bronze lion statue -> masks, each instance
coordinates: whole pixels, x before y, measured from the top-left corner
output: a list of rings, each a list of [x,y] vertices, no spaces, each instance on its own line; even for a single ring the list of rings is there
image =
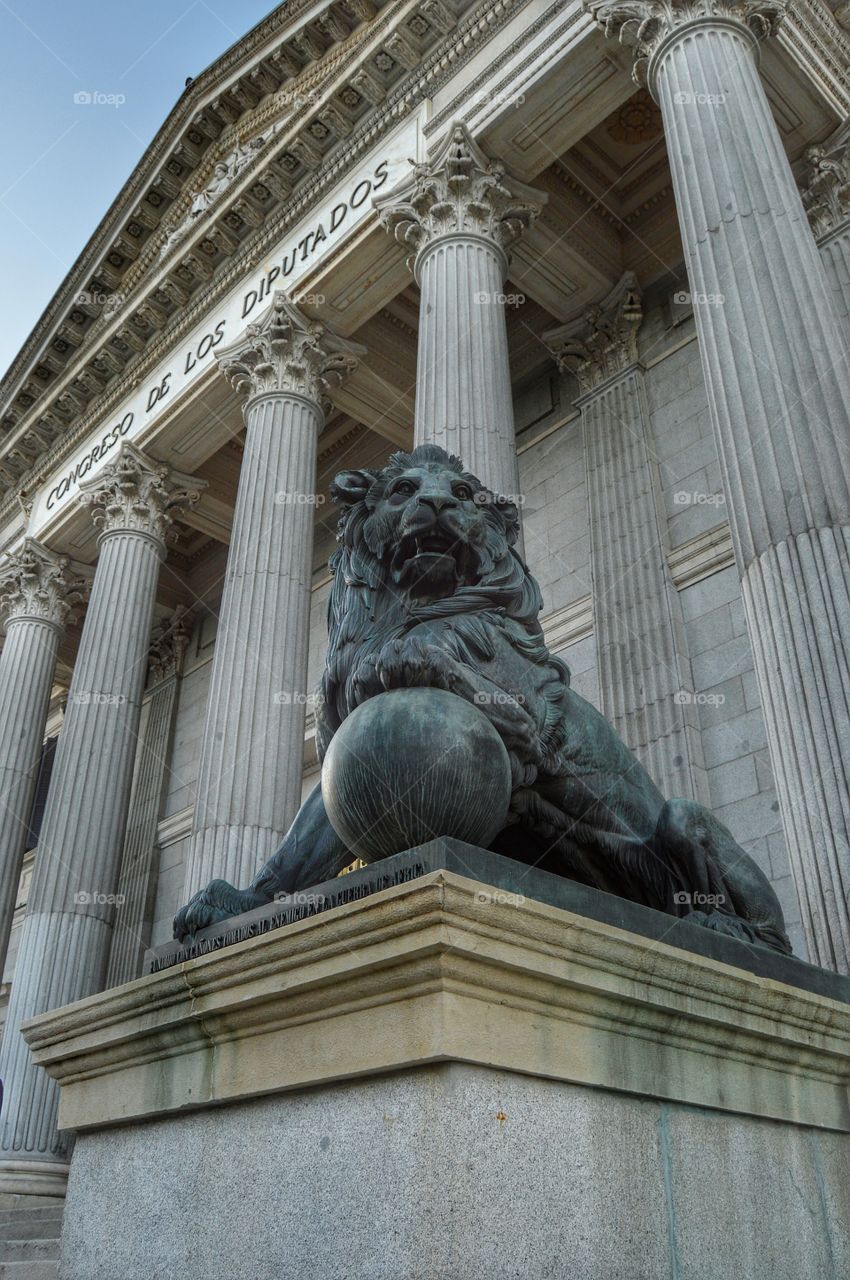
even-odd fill
[[[515,550],[519,519],[514,503],[489,491],[441,448],[429,445],[393,455],[383,470],[346,471],[336,477],[331,494],[341,509],[328,614],[329,646],[316,713],[320,760],[343,720],[364,701],[393,688],[430,685],[474,702],[496,727],[508,751],[513,779],[509,823],[490,845],[492,850],[733,936],[790,954],[781,908],[768,880],[723,824],[693,800],[666,799],[605,718],[571,688],[568,666],[547,651],[538,617],[543,603],[538,585]],[[330,825],[318,784],[299,812],[280,847],[246,890],[216,879],[177,913],[174,924],[178,940],[214,922],[336,876],[353,857]]]

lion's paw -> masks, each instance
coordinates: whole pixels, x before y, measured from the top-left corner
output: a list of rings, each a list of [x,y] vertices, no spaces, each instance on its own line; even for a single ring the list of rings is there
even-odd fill
[[[173,923],[173,937],[180,941],[202,929],[250,909],[255,903],[253,894],[241,891],[222,879],[212,881],[205,889],[195,894],[186,905],[176,913]]]
[[[436,646],[423,644],[418,638],[408,636],[388,641],[381,650],[376,661],[376,671],[384,690],[417,687],[447,688],[449,679],[448,661]]]

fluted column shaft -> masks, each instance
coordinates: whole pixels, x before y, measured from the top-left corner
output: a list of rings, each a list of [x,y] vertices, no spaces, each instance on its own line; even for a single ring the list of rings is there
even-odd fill
[[[440,239],[430,244],[417,263],[420,300],[414,433],[414,444],[435,443],[462,459],[466,467],[496,492],[515,497],[520,491],[504,299],[507,261],[503,252],[483,237],[457,235]]]
[[[0,661],[0,965],[6,956],[33,800],[61,629],[45,620],[25,617],[9,621]]]
[[[0,967],[5,960],[18,890],[59,643],[72,606],[79,600],[82,581],[74,575],[66,558],[56,556],[29,538],[19,552],[10,555],[0,571],[0,609],[6,620],[6,635],[0,659]]]
[[[214,656],[197,789],[195,825],[186,886],[187,897],[216,876],[237,884],[246,883],[276,849],[299,807],[304,745],[317,443],[323,417],[319,404],[295,394],[269,393],[250,401],[245,414],[247,432]]]
[[[342,339],[303,315],[279,292],[267,312],[236,344],[218,353],[219,367],[238,389],[249,392],[245,407],[246,438],[208,698],[185,891],[186,898],[215,878],[244,884],[273,853],[298,810],[303,761],[317,449],[330,389],[351,373],[365,349]]]
[[[633,367],[609,381],[581,401],[588,483],[594,623],[603,710],[666,796],[708,800],[697,713],[679,597],[671,581],[664,551],[666,542],[660,522],[655,468],[647,440],[648,415],[642,368]]]
[[[415,165],[412,176],[375,201],[383,225],[414,252],[410,261],[421,290],[414,444],[436,443],[455,455],[492,490],[520,501],[504,295],[510,248],[538,214],[547,196],[508,176],[503,166],[488,159],[462,124],[456,122],[425,164]]]
[[[850,770],[850,664],[846,639],[850,616],[848,417],[850,386],[847,345],[831,301],[827,279],[756,66],[757,37],[771,33],[782,16],[783,0],[744,0],[738,5],[700,6],[591,0],[598,20],[637,40],[652,90],[661,107],[708,394],[781,809],[811,960],[850,972]]]
[[[133,768],[157,579],[169,517],[162,508],[173,501],[173,488],[164,481],[165,471],[140,466],[141,455],[126,443],[114,467],[96,482],[101,532],[98,560],[49,789],[0,1054],[0,1076],[4,1085],[3,1121],[0,1130],[0,1190],[34,1191],[61,1188],[70,1144],[56,1129],[58,1090],[54,1081],[33,1064],[19,1029],[22,1022],[42,1012],[91,995],[103,988],[116,909],[115,896]]]

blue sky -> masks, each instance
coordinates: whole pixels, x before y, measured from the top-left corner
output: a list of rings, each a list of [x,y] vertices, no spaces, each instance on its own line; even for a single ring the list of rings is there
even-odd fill
[[[5,121],[0,178],[0,247],[4,302],[0,312],[0,372],[4,372],[183,89],[187,76],[198,74],[275,6],[268,0],[132,0],[0,0],[0,108]],[[113,103],[75,103],[76,93],[111,96]]]

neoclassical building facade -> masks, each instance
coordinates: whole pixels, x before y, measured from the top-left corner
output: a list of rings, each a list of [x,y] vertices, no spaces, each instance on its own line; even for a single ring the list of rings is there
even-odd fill
[[[581,692],[604,711],[666,792],[706,802],[769,875],[781,899],[797,954],[850,973],[850,566],[850,17],[818,0],[328,0],[312,5],[283,4],[188,86],[4,377],[0,415],[0,597],[5,633],[0,661],[0,944],[5,952],[0,1191],[62,1196],[70,1153],[56,1122],[56,1087],[32,1061],[19,1027],[30,1017],[139,976],[146,947],[168,940],[175,909],[214,876],[244,884],[276,847],[317,774],[311,696],[321,668],[335,516],[327,491],[338,470],[381,464],[392,451],[434,440],[521,507],[524,557],[543,588],[545,636]]]

